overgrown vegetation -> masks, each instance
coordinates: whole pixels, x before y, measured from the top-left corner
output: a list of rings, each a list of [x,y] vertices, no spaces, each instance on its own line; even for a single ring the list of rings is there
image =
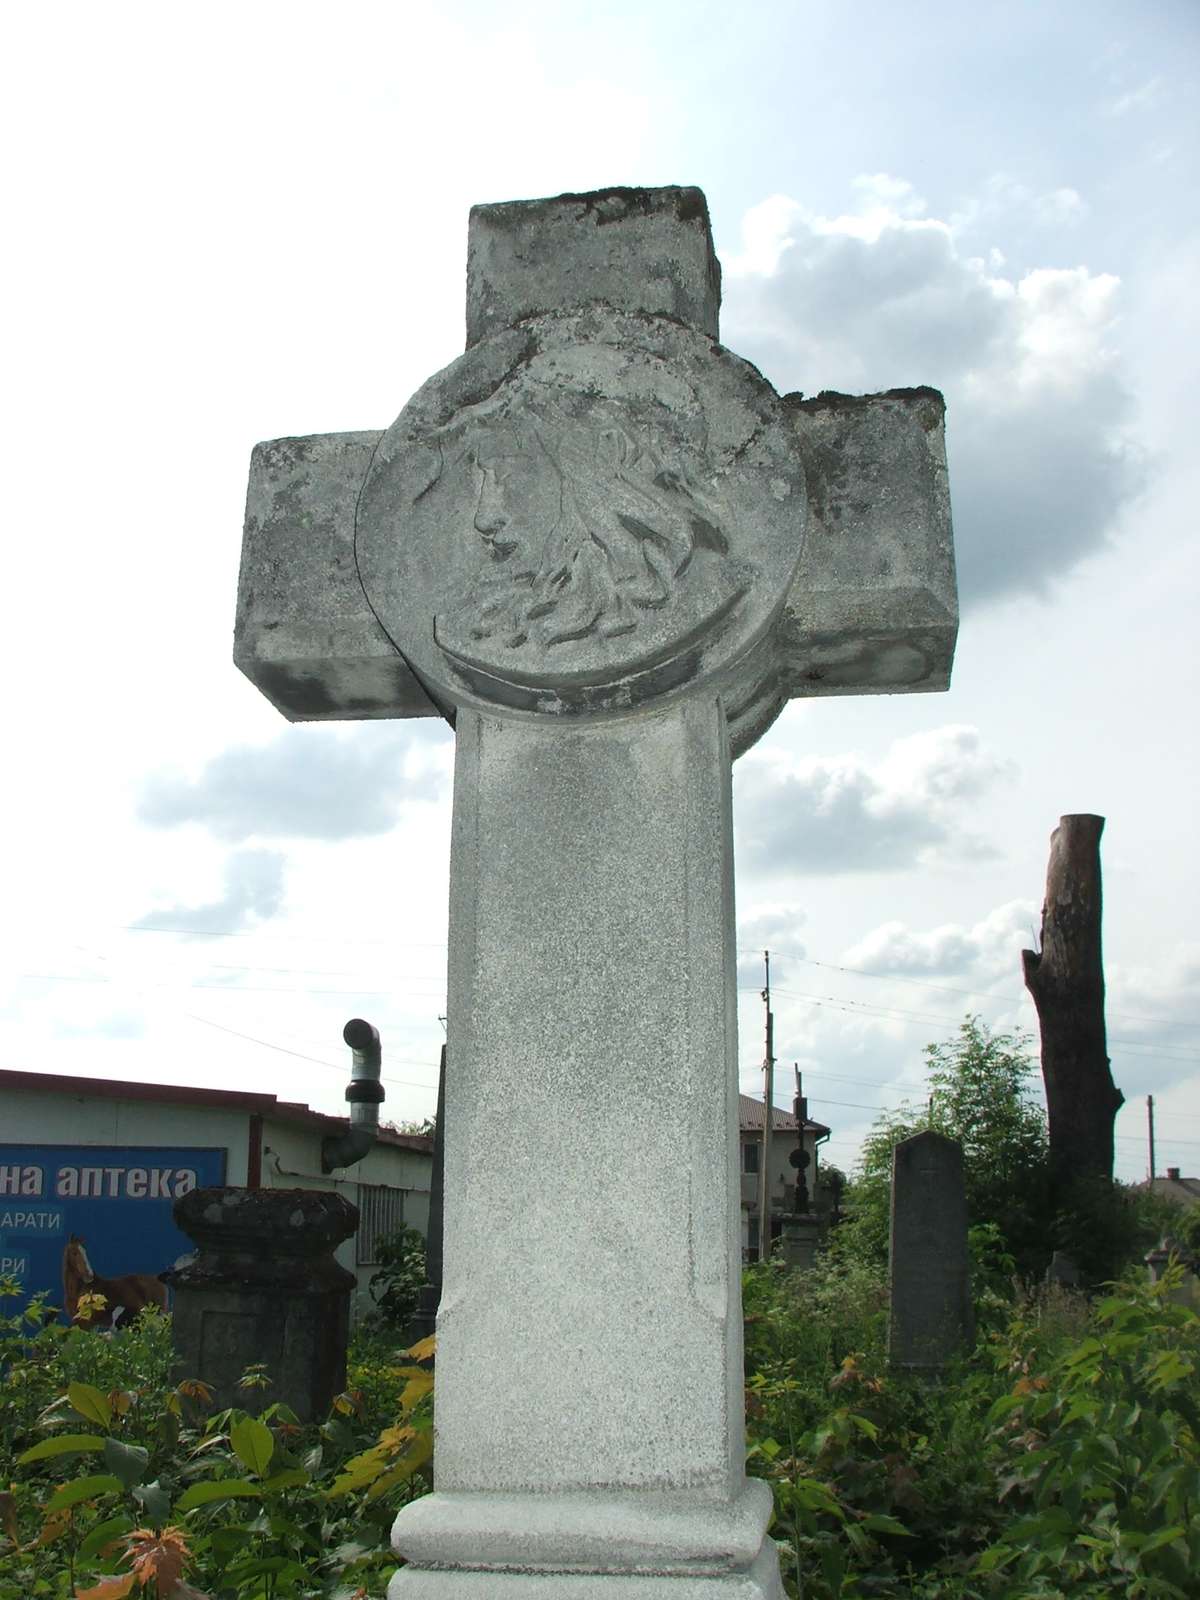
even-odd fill
[[[120,1600],[129,1595],[165,1600],[282,1600],[297,1596],[352,1600],[380,1595],[397,1563],[388,1546],[388,1530],[400,1503],[429,1489],[428,1464],[432,1451],[431,1342],[400,1353],[377,1337],[355,1348],[347,1388],[321,1426],[301,1426],[287,1406],[271,1400],[268,1374],[252,1368],[245,1377],[245,1407],[214,1412],[202,1381],[171,1382],[169,1324],[152,1310],[110,1337],[50,1323],[36,1305],[0,1319],[0,1484],[10,1485],[0,1495],[0,1600]]]
[[[1200,1317],[1174,1300],[1187,1275],[1177,1264],[1160,1285],[1149,1284],[1141,1256],[1166,1232],[1186,1243],[1194,1222],[1146,1192],[1113,1185],[1076,1197],[1078,1206],[1052,1212],[1046,1123],[1029,1087],[1034,1068],[1022,1036],[997,1034],[968,1017],[952,1041],[927,1048],[931,1097],[925,1109],[904,1108],[877,1123],[846,1196],[847,1217],[815,1271],[789,1274],[778,1260],[749,1269],[744,1280],[749,1467],[772,1484],[789,1594],[801,1600],[913,1596],[942,1600],[1083,1600],[1120,1595],[1180,1600],[1200,1594]],[[928,1127],[957,1139],[964,1146],[977,1343],[938,1384],[891,1375],[886,1362],[886,1270],[891,1161],[894,1144]],[[1054,1249],[1069,1251],[1094,1295],[1041,1282]],[[1102,1290],[1098,1280],[1107,1271],[1119,1279]]]
[[[1200,1316],[1178,1301],[1186,1270],[1176,1263],[1158,1285],[1148,1282],[1140,1256],[1165,1231],[1187,1243],[1200,1224],[1143,1193],[1120,1189],[1089,1199],[1089,1226],[1104,1217],[1103,1237],[1075,1242],[1071,1214],[1039,1218],[1046,1147],[1023,1041],[966,1021],[953,1043],[930,1048],[932,1105],[880,1123],[846,1197],[847,1216],[814,1271],[791,1273],[777,1259],[747,1270],[744,1280],[748,1469],[771,1484],[787,1589],[792,1600],[1108,1600],[1194,1600],[1200,1568]],[[170,1380],[168,1322],[153,1311],[110,1337],[45,1323],[38,1308],[0,1319],[0,1491],[0,1600],[300,1600],[362,1600],[381,1595],[395,1563],[386,1534],[400,1504],[427,1489],[433,1438],[431,1344],[396,1350],[425,1273],[420,1237],[405,1230],[388,1243],[374,1286],[380,1311],[357,1333],[347,1390],[322,1426],[303,1427],[270,1393],[267,1373],[248,1372],[244,1407],[212,1414],[202,1382]],[[937,1383],[890,1375],[886,1357],[886,1224],[891,1145],[928,1125],[964,1141],[978,1343]],[[1089,1273],[1100,1260],[1124,1264],[1117,1281],[1095,1294],[1039,1282],[1052,1247],[1073,1248]]]
[[[788,1594],[799,1600],[916,1596],[949,1600],[1021,1600],[1040,1595],[1076,1600],[1123,1595],[1188,1600],[1200,1567],[1200,1317],[1170,1299],[1183,1274],[1178,1266],[1157,1286],[1133,1277],[1092,1305],[1082,1293],[1052,1285],[1015,1292],[1007,1303],[984,1290],[979,1345],[937,1384],[889,1375],[885,1355],[886,1293],[879,1268],[829,1257],[811,1274],[791,1274],[772,1262],[746,1273],[748,1468],[772,1484]]]
[[[972,1227],[992,1229],[1011,1261],[1011,1270],[1024,1279],[1041,1278],[1054,1249],[1069,1254],[1088,1283],[1096,1284],[1117,1274],[1123,1264],[1138,1257],[1179,1221],[1179,1212],[1169,1202],[1119,1184],[1082,1184],[1054,1207],[1045,1115],[1032,1090],[1036,1069],[1025,1034],[992,1033],[978,1018],[967,1016],[951,1040],[925,1047],[930,1095],[925,1107],[906,1105],[881,1117],[864,1143],[859,1170],[845,1197],[847,1220],[837,1232],[835,1250],[846,1257],[884,1264],[887,1258],[891,1160],[895,1143],[929,1128],[957,1140],[963,1147],[968,1213]]]
[[[417,1308],[420,1291],[426,1280],[426,1249],[424,1236],[414,1228],[403,1226],[394,1233],[380,1240],[377,1246],[378,1267],[370,1279],[369,1291],[377,1309],[375,1320],[380,1327],[401,1332],[408,1326]]]

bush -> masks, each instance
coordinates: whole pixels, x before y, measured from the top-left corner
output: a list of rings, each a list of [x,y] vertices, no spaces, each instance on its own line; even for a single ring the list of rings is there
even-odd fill
[[[369,1288],[380,1317],[389,1328],[402,1331],[409,1325],[417,1308],[420,1291],[426,1281],[426,1244],[422,1233],[410,1227],[403,1227],[380,1241],[377,1247],[379,1267],[370,1279]]]
[[[44,1323],[37,1306],[0,1320],[0,1363],[6,1370],[0,1397],[0,1482],[13,1486],[0,1497],[0,1599],[119,1600],[130,1594],[179,1599],[196,1592],[222,1600],[277,1600],[319,1594],[339,1597],[380,1595],[397,1562],[388,1545],[388,1531],[399,1504],[428,1488],[427,1467],[432,1451],[431,1343],[404,1353],[381,1347],[379,1340],[351,1352],[351,1385],[321,1426],[301,1426],[285,1405],[210,1413],[208,1393],[199,1381],[170,1382],[168,1320],[152,1311],[111,1335]],[[247,1409],[266,1375],[252,1368],[244,1379]]]
[[[1196,1593],[1194,1575],[1200,1568],[1200,1409],[1197,1404],[1200,1317],[1170,1300],[1181,1269],[1156,1286],[1138,1274],[1093,1306],[1081,1292],[1047,1284],[1011,1300],[1001,1329],[988,1335],[937,1383],[891,1376],[883,1363],[873,1281],[824,1268],[809,1291],[800,1275],[754,1268],[747,1276],[752,1317],[747,1330],[749,1467],[772,1486],[788,1594],[806,1600],[921,1597],[925,1600],[1094,1600],[1119,1594],[1177,1600]],[[821,1309],[841,1296],[843,1323],[866,1332],[866,1347],[820,1372],[822,1348],[832,1357]],[[813,1307],[813,1326],[801,1332],[799,1306]]]
[[[1200,1317],[1169,1299],[1183,1272],[1175,1265],[1159,1284],[1128,1283],[1096,1305],[1089,1332],[1048,1363],[1031,1365],[989,1413],[1000,1496],[1010,1507],[1008,1524],[977,1560],[976,1570],[1000,1580],[992,1592],[1013,1598],[1037,1595],[1150,1595],[1182,1600],[1195,1595],[1200,1563],[1200,1412],[1197,1402],[1197,1372],[1200,1365]]]
[[[1025,1035],[993,1034],[976,1017],[966,1017],[953,1040],[925,1047],[931,1093],[927,1109],[907,1106],[881,1117],[866,1140],[857,1175],[847,1195],[848,1220],[835,1232],[835,1250],[883,1265],[887,1260],[892,1153],[896,1143],[928,1128],[954,1138],[963,1148],[968,1213],[971,1226],[990,1224],[999,1229],[1003,1244],[1021,1274],[1041,1274],[1053,1248],[1045,1223],[1049,1208],[1049,1156],[1045,1114],[1032,1098],[1029,1082],[1034,1070]]]

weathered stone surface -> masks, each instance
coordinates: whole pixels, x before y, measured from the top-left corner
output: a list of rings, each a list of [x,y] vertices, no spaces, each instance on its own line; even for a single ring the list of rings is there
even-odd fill
[[[721,1575],[660,1574],[640,1572],[524,1572],[517,1570],[422,1569],[405,1567],[394,1576],[388,1588],[389,1600],[784,1600],[775,1546],[768,1541],[748,1568]]]
[[[781,1253],[788,1266],[800,1270],[809,1270],[815,1264],[822,1231],[820,1219],[814,1214],[802,1214],[785,1217],[782,1229]]]
[[[967,1215],[961,1146],[951,1138],[927,1130],[894,1146],[891,1205],[889,1361],[894,1369],[935,1375],[973,1335],[973,1319],[967,1241]]]
[[[410,1562],[393,1580],[393,1599],[781,1600],[766,1490],[744,1479],[730,765],[793,695],[945,687],[955,619],[939,398],[928,391],[782,401],[755,370],[716,344],[717,281],[702,196],[670,191],[616,191],[477,209],[472,220],[467,353],[423,387],[388,432],[261,447],[253,464],[236,656],[239,664],[290,717],[446,714],[457,727],[450,927],[444,1286],[439,1319],[436,1494],[401,1511],[394,1542]]]
[[[761,680],[769,686],[744,719],[747,735],[734,741],[735,754],[771,721],[787,698],[842,694],[922,692],[947,689],[957,630],[957,607],[941,398],[929,389],[860,397],[829,396],[786,405],[804,469],[807,489],[807,532],[785,603],[773,623]],[[438,709],[380,625],[353,574],[354,516],[367,462],[382,433],[274,441],[257,447],[252,459],[235,650],[235,662],[291,721],[435,715]]]
[[[806,510],[804,471],[783,406],[755,369],[673,321],[629,317],[600,308],[537,318],[479,343],[417,393],[376,450],[359,500],[356,551],[363,590],[384,628],[440,704],[566,715],[622,710],[690,691],[706,680],[743,702],[773,691],[773,661],[765,644],[803,548]]]
[[[924,388],[857,397],[829,394],[791,404],[794,428],[807,473],[810,523],[805,548],[775,632],[775,645],[787,697],[947,690],[959,620],[944,436],[944,403],[938,391]]]
[[[467,347],[531,316],[601,303],[619,311],[666,316],[717,339],[720,298],[720,268],[713,248],[706,199],[698,188],[668,187],[649,189],[615,188],[591,193],[472,207],[470,218],[467,267]]]
[[[290,721],[364,719],[435,714],[435,709],[377,621],[363,595],[354,560],[355,506],[379,431],[272,440],[256,446],[251,458],[235,629],[234,662]]]
[[[202,1378],[212,1389],[217,1407],[245,1403],[238,1382],[247,1366],[264,1364],[272,1383],[271,1397],[286,1402],[302,1421],[322,1420],[345,1383],[349,1301],[355,1278],[333,1260],[332,1250],[358,1227],[358,1209],[337,1194],[308,1190],[257,1190],[209,1188],[194,1190],[174,1203],[175,1221],[199,1248],[195,1260],[167,1275],[175,1295],[172,1324],[175,1369],[181,1376]]]

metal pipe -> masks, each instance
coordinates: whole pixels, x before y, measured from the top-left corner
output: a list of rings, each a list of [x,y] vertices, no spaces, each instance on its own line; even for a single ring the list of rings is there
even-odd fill
[[[343,1134],[326,1136],[322,1141],[322,1171],[327,1174],[336,1168],[349,1166],[361,1160],[374,1143],[378,1133],[379,1107],[385,1097],[381,1082],[381,1044],[378,1029],[362,1019],[354,1018],[346,1023],[342,1036],[352,1052],[351,1080],[345,1091],[345,1098],[350,1104],[350,1126]]]

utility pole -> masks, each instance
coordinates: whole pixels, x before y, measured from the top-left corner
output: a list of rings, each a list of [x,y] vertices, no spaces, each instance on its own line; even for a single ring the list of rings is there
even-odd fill
[[[1155,1141],[1154,1116],[1154,1100],[1152,1095],[1147,1095],[1147,1102],[1149,1159],[1149,1179],[1152,1185],[1156,1176]]]
[[[763,1139],[760,1157],[759,1186],[759,1261],[768,1260],[771,1244],[770,1182],[774,1056],[773,1051],[773,1015],[770,996],[770,950],[764,952],[765,980],[762,996],[766,1009],[766,1038],[764,1068],[764,1106]]]

